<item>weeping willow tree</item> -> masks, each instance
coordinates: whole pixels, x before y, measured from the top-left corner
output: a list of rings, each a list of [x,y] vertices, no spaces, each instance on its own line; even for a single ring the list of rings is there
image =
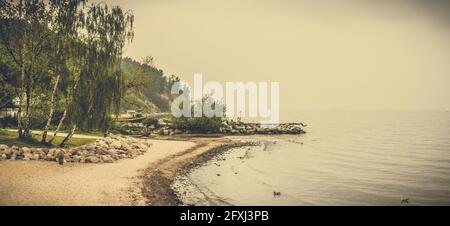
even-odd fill
[[[134,16],[129,12],[125,12],[119,7],[110,7],[105,4],[93,4],[87,10],[83,16],[82,23],[84,29],[81,33],[81,48],[83,55],[78,84],[73,96],[73,100],[70,104],[68,121],[71,128],[68,134],[61,143],[60,146],[65,146],[67,142],[71,139],[77,128],[89,129],[96,128],[106,130],[108,119],[112,113],[117,114],[120,106],[120,102],[125,90],[123,75],[120,67],[122,58],[122,53],[125,45],[133,39],[133,26]]]

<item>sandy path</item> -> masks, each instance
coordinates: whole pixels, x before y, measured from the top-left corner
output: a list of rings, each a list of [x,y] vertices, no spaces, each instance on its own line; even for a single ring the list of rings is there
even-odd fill
[[[153,145],[147,153],[134,159],[124,159],[115,163],[107,164],[81,164],[77,163],[67,164],[60,166],[53,162],[37,161],[0,161],[0,205],[145,205],[145,199],[141,194],[142,182],[138,177],[142,176],[144,169],[171,155],[182,153],[195,145],[193,142],[182,141],[152,140]]]

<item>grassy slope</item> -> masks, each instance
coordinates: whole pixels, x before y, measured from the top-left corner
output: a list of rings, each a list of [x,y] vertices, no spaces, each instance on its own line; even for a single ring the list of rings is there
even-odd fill
[[[45,147],[45,145],[40,144],[39,141],[41,137],[41,135],[35,134],[33,134],[33,140],[25,141],[19,140],[18,138],[18,134],[17,132],[13,132],[2,130],[0,128],[0,144],[5,144],[9,146],[16,145],[16,146],[25,147],[23,146],[30,147]],[[78,146],[89,143],[95,141],[95,139],[79,138],[72,138],[67,145],[72,147],[74,146]],[[58,144],[65,138],[57,136],[54,141],[53,144]],[[47,137],[49,140],[52,136],[51,135]]]

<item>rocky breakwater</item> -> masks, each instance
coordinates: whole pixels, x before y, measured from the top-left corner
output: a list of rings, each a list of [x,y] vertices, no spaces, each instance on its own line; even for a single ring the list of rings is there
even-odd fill
[[[206,132],[211,133],[229,135],[248,135],[263,134],[267,135],[284,134],[302,134],[306,132],[302,129],[307,125],[300,123],[288,123],[270,124],[251,123],[237,122],[232,120],[222,122],[222,125],[216,130]],[[183,130],[176,128],[171,127],[169,124],[160,128],[155,129],[149,134],[160,135],[172,135],[183,134],[196,133],[195,131]]]
[[[134,158],[147,152],[151,145],[149,140],[133,138],[130,137],[113,135],[108,137],[97,140],[93,143],[72,148],[33,148],[12,146],[10,147],[6,145],[0,144],[0,160],[37,160],[58,161],[58,157],[63,157],[65,162],[94,163],[111,163],[120,159],[127,158]]]
[[[220,129],[220,133],[239,135],[243,135],[264,134],[268,135],[279,134],[302,134],[306,132],[302,129],[305,125],[301,123],[287,123],[271,124],[249,123],[238,122],[228,121],[224,121]]]

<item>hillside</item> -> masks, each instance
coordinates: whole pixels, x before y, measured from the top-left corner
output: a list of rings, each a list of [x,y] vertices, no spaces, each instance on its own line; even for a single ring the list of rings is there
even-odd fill
[[[162,70],[151,65],[151,60],[145,60],[141,63],[130,58],[124,58],[122,61],[122,70],[124,74],[126,89],[127,90],[121,104],[121,111],[130,110],[136,110],[141,111],[144,113],[165,112],[169,110],[170,106],[169,104],[171,99],[170,90],[171,84],[179,79],[173,75],[167,77]]]

